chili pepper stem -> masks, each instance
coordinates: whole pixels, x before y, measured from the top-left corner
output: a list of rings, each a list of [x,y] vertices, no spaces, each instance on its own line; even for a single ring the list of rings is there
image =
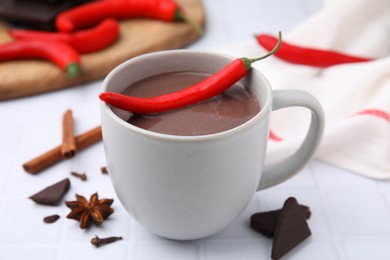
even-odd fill
[[[182,10],[178,9],[177,9],[175,13],[174,20],[179,21],[184,21],[187,23],[196,31],[199,36],[203,36],[204,33],[203,30],[199,24],[195,22],[192,18],[185,14]]]
[[[261,60],[270,56],[274,54],[279,48],[282,42],[282,35],[281,31],[279,31],[278,36],[278,41],[274,48],[271,51],[264,55],[260,57],[256,58],[251,58],[253,59],[247,58],[242,58],[242,60],[245,66],[248,70],[251,68],[251,64],[257,61]]]
[[[78,64],[74,63],[70,63],[66,68],[66,72],[69,77],[72,78],[78,76],[80,72],[80,68]]]

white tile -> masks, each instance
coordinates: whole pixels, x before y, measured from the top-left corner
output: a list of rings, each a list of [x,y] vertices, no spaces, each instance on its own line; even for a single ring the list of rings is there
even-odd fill
[[[25,121],[21,118],[12,118],[6,117],[8,118],[2,118],[0,119],[4,121],[1,124],[1,128],[0,133],[1,131],[0,140],[0,154],[14,154],[17,150],[20,143],[21,136],[24,129]]]
[[[101,167],[106,166],[106,161],[102,141],[91,146],[85,150],[79,152],[71,161],[71,170],[78,172],[85,172],[91,181],[98,179],[103,183],[111,186],[111,184],[109,176],[101,173]]]
[[[21,158],[25,157],[17,157],[15,163],[11,166],[12,175],[9,181],[8,190],[8,194],[11,196],[20,196],[26,198],[40,191],[45,188],[62,180],[68,177],[71,183],[71,187],[69,193],[72,191],[72,187],[73,181],[70,177],[70,170],[68,162],[63,162],[53,166],[46,170],[34,175],[25,172],[22,167],[22,163],[24,162]]]
[[[374,192],[367,192],[363,193],[354,191],[355,192],[330,192],[326,194],[330,209],[330,216],[333,222],[335,223],[337,232],[342,235],[349,236],[385,235],[390,237],[390,226],[388,222],[390,218],[390,210],[384,198],[380,193]]]
[[[0,118],[3,122],[7,122],[4,120],[15,120],[15,118],[22,119],[22,118],[26,119],[30,116],[29,111],[31,111],[31,107],[33,106],[33,102],[30,102],[31,99],[27,98],[19,98],[21,99],[6,100],[2,100],[0,103]]]
[[[306,259],[327,260],[333,259],[332,260],[342,259],[338,252],[336,247],[333,241],[331,241],[316,239],[314,234],[313,236],[307,239],[300,244],[285,255],[282,259],[291,260],[302,260]]]
[[[382,260],[386,260],[390,259],[390,238],[384,239],[377,239],[369,239],[358,241],[345,241],[344,246],[348,260],[364,260],[369,259]]]
[[[143,242],[144,241],[156,241],[158,242],[163,241],[164,238],[161,237],[150,232],[133,219],[131,223],[132,223],[133,233],[134,240]]]
[[[386,195],[389,200],[390,203],[390,181],[386,180],[388,181],[382,181],[381,184],[382,191],[383,189]]]
[[[255,213],[259,212],[258,204],[256,198],[254,198],[241,214],[230,224],[224,229],[216,234],[205,239],[208,241],[213,240],[217,240],[224,239],[222,240],[233,239],[257,239],[263,237],[256,232],[254,232],[250,227],[250,217]]]
[[[205,260],[235,260],[240,259],[251,260],[266,259],[270,259],[271,254],[272,240],[269,239],[265,240],[250,240],[242,241],[238,240],[228,241],[215,241],[207,243],[205,247]]]
[[[9,260],[19,260],[23,259],[36,260],[47,260],[51,259],[52,260],[56,259],[58,253],[57,251],[57,247],[53,245],[29,245],[18,244],[14,245],[0,245],[0,259]]]
[[[64,112],[68,109],[72,109],[74,113],[78,113],[78,112],[82,106],[85,97],[82,91],[78,89],[81,85],[48,93],[31,97],[31,102],[34,104],[28,114],[33,117],[40,117],[45,116],[50,117],[57,116],[61,117]]]
[[[294,176],[286,181],[273,187],[272,186],[272,190],[286,190],[293,189],[297,190],[308,189],[316,189],[319,187],[318,186],[315,179],[313,167],[313,163],[310,163]]]
[[[2,169],[0,172],[0,198],[4,196],[5,196],[9,181],[13,174],[15,174],[12,170],[11,164],[14,162],[14,156],[6,155],[2,156],[0,156],[0,165],[2,165]]]
[[[83,105],[80,112],[80,118],[85,119],[93,120],[94,122],[99,123],[100,121],[100,101],[99,97],[98,97],[101,90],[101,86],[103,82],[103,80],[98,80],[100,81],[96,81],[86,84],[83,87],[85,98],[83,102]]]
[[[196,242],[183,242],[175,241],[164,239],[165,240],[158,243],[152,242],[140,242],[136,244],[135,251],[135,256],[131,259],[140,260],[153,260],[157,259],[162,260],[198,260],[199,251],[198,246]]]
[[[90,240],[87,239],[81,243],[74,245],[65,245],[60,251],[58,260],[65,260],[86,259],[102,260],[113,259],[126,259],[128,241],[123,240],[97,248],[90,244]]]
[[[318,12],[322,9],[323,4],[322,1],[302,0],[306,13],[306,15],[310,16]]]
[[[26,154],[32,158],[60,145],[62,141],[62,113],[57,115],[43,116],[37,116],[29,118],[27,122],[28,126],[24,128],[19,138],[20,140],[18,147],[18,150],[22,153]]]
[[[326,189],[341,189],[345,190],[347,189],[351,190],[356,189],[371,189],[376,190],[380,181],[361,176],[335,166],[325,163],[318,161],[316,161],[313,165],[314,170],[321,184],[320,186]]]
[[[53,243],[58,243],[60,240],[62,229],[62,224],[64,220],[63,213],[63,209],[59,207],[39,205],[28,199],[23,197],[18,197],[16,198],[9,198],[3,202],[1,215],[0,216],[0,244],[15,244],[32,243],[36,244]],[[55,223],[47,224],[43,222],[43,217],[55,214],[62,216]]]

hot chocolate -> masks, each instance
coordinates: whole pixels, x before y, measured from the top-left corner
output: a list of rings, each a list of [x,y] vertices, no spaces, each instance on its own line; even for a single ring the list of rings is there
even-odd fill
[[[257,114],[260,110],[260,105],[255,95],[241,84],[237,83],[222,94],[211,99],[190,106],[167,112],[150,115],[142,115],[134,114],[114,108],[111,109],[121,118],[131,124],[141,128],[160,133],[175,135],[186,136],[206,135],[225,131],[238,126],[249,120]],[[142,80],[128,87],[123,93],[127,95],[142,97],[150,97],[177,91],[204,80],[209,74],[194,72],[178,72],[158,75]]]

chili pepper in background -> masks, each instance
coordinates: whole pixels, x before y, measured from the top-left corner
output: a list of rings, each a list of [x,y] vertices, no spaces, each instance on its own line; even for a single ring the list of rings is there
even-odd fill
[[[78,75],[80,71],[79,65],[80,63],[80,58],[78,53],[74,49],[67,45],[61,42],[50,41],[36,40],[21,40],[5,43],[0,45],[0,61],[5,61],[23,59],[34,59],[34,58],[50,60],[57,65],[66,72],[69,77],[74,77]]]
[[[177,4],[172,0],[114,0],[112,1],[98,1],[85,4],[65,11],[59,14],[56,19],[56,26],[58,31],[65,32],[70,32],[85,27],[93,25],[107,18],[124,19],[135,18],[140,17],[160,20],[169,22],[178,21],[185,21],[190,24],[199,35],[203,34],[201,27],[190,19]]]
[[[243,58],[235,59],[216,73],[210,76],[204,80],[196,84],[179,91],[150,98],[143,98],[131,96],[127,96],[122,94],[111,92],[104,92],[99,95],[99,98],[106,103],[118,108],[136,113],[145,114],[162,112],[190,105],[208,99],[221,93],[246,75],[251,69],[251,64],[256,61],[266,58],[276,52],[281,43],[281,34],[279,31],[279,40],[272,50],[264,56],[253,59]]]
[[[119,25],[117,21],[113,19],[106,19],[99,24],[94,28],[77,31],[72,33],[50,32],[45,32],[34,30],[13,29],[9,29],[8,32],[14,39],[19,40],[35,39],[39,40],[48,41],[59,41],[68,44],[80,53],[88,53],[97,51],[107,47],[115,42],[118,37],[119,33]]]
[[[281,45],[279,49],[275,54],[275,56],[285,61],[292,63],[324,68],[339,64],[371,61],[373,59],[348,55],[343,53],[330,50],[327,50],[312,48],[301,47],[296,45],[290,44],[284,41]],[[278,40],[277,38],[271,35],[265,34],[261,34],[256,36],[258,43],[267,50],[270,50]]]

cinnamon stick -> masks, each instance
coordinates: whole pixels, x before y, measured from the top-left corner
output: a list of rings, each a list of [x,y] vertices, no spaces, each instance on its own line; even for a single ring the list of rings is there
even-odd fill
[[[23,164],[23,167],[25,171],[31,174],[36,174],[58,162],[64,159],[61,152],[62,145],[60,145],[31,160]],[[102,136],[101,128],[102,127],[98,126],[82,134],[75,137],[75,141],[78,152],[79,151],[84,149],[101,140]]]
[[[72,112],[69,108],[68,110],[66,110],[63,116],[62,127],[62,140],[61,153],[64,158],[71,158],[75,155],[76,151],[76,144],[74,134],[74,129],[73,116]]]

